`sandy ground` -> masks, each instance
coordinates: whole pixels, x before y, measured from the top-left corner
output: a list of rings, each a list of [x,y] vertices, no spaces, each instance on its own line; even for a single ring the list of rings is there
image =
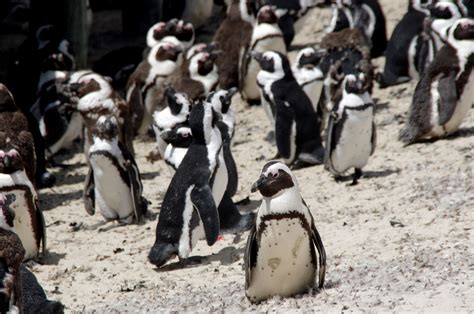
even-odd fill
[[[89,230],[91,226],[103,220],[101,215],[89,216],[84,210],[81,198],[86,167],[83,153],[70,154],[64,161],[70,167],[52,169],[58,177],[57,187],[40,191],[40,196],[47,223],[49,251],[42,264],[31,266],[51,299],[57,299],[65,304],[68,312],[89,312],[222,311],[230,312],[253,311],[340,312],[345,310],[359,312],[474,312],[474,231],[474,116],[471,112],[458,132],[447,139],[405,147],[396,139],[415,87],[415,82],[383,90],[375,88],[373,96],[377,101],[378,146],[365,171],[365,176],[356,187],[349,187],[344,183],[338,183],[320,166],[295,171],[304,198],[312,210],[326,249],[328,264],[325,289],[288,299],[274,298],[255,306],[248,302],[244,293],[243,251],[248,233],[226,236],[210,248],[202,240],[191,255],[207,256],[206,263],[177,270],[175,259],[165,269],[157,270],[146,259],[155,237],[156,220],[101,232],[100,228]],[[238,123],[233,149],[239,172],[239,192],[233,200],[237,201],[250,196],[251,203],[246,208],[256,208],[261,198],[258,194],[250,194],[250,187],[264,163],[275,155],[276,149],[263,139],[270,128],[262,108],[248,108],[236,97],[233,105],[237,112]],[[152,202],[151,211],[157,213],[171,177],[165,162],[149,163],[145,157],[153,147],[153,143],[137,142],[135,144],[138,164],[142,173],[145,196]],[[295,40],[296,45],[316,42],[321,35],[322,22],[328,22],[328,11],[313,11],[303,30]],[[382,0],[389,34],[406,9],[405,1]],[[380,68],[384,58],[374,61]]]

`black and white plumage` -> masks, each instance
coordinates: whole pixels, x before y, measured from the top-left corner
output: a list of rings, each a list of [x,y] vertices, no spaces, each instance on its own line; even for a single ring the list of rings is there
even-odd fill
[[[343,84],[343,94],[341,99],[336,105],[330,115],[328,125],[326,147],[325,168],[338,178],[345,172],[351,168],[355,168],[355,173],[353,179],[353,184],[357,184],[357,181],[362,174],[362,168],[367,164],[369,157],[373,154],[376,144],[376,130],[374,120],[375,107],[373,102],[368,93],[364,88],[364,73],[357,76],[352,74],[345,77]]]
[[[448,29],[447,44],[438,51],[433,61],[424,73],[416,87],[408,114],[408,118],[404,127],[400,132],[399,137],[401,141],[408,144],[425,139],[442,137],[454,132],[458,129],[473,103],[474,95],[474,75],[473,71],[474,61],[474,19],[463,18],[458,20]]]
[[[186,122],[176,124],[170,129],[160,133],[161,140],[167,144],[164,154],[163,158],[168,165],[170,166],[170,170],[173,175],[176,171],[187,153],[188,149],[192,142],[192,133],[188,121],[184,121]]]
[[[306,164],[321,164],[323,161],[324,153],[320,133],[320,122],[312,106],[311,101],[293,76],[288,59],[285,55],[277,52],[268,51],[264,53],[251,52],[253,57],[259,62],[261,69],[257,76],[257,81],[262,93],[262,102],[269,118],[275,131],[276,142],[279,154],[287,164],[291,164],[296,161],[299,161]]]
[[[219,118],[209,103],[199,103],[194,106],[190,114],[189,122],[193,136],[193,141],[189,147],[187,153],[172,179],[163,200],[156,230],[156,239],[148,257],[150,262],[159,267],[163,265],[170,259],[177,255],[181,259],[187,258],[198,240],[204,236],[208,245],[212,245],[216,242],[220,230],[219,215],[217,207],[221,201],[227,185],[227,174],[222,149],[222,137],[217,125]]]
[[[133,129],[137,134],[146,134],[152,122],[152,115],[155,110],[161,110],[160,106],[164,96],[164,83],[169,75],[170,75],[178,68],[182,61],[182,48],[171,43],[163,42],[152,47],[145,60],[142,61],[130,77],[126,89],[126,99],[131,109]]]
[[[346,28],[354,28],[360,30],[364,35],[370,44],[371,48],[371,57],[376,58],[383,55],[387,45],[385,18],[381,7],[377,0],[336,0],[336,2],[333,6],[333,14],[330,25],[326,31],[329,32],[336,32]]]
[[[264,196],[258,212],[256,225],[249,234],[244,259],[244,265],[246,277],[245,284],[246,297],[252,302],[258,302],[276,295],[287,297],[310,290],[316,285],[316,277],[318,287],[322,288],[324,284],[326,268],[326,253],[319,233],[315,226],[314,219],[301,195],[296,177],[286,165],[276,161],[270,161],[263,167],[260,177],[252,186],[252,192],[258,191]]]
[[[173,19],[166,22],[159,22],[155,24],[148,30],[146,38],[147,45],[150,49],[160,43],[165,43],[165,42],[174,44],[176,46],[180,46],[183,50],[187,50],[191,47],[194,42],[195,38],[195,33],[194,29],[193,24],[184,22],[183,20]]]
[[[13,149],[7,152],[0,150],[0,193],[12,195],[14,199],[8,206],[15,212],[14,227],[15,231],[20,238],[25,251],[24,259],[28,260],[37,258],[41,248],[44,255],[46,251],[46,236],[45,223],[42,211],[37,205],[38,199],[37,193],[32,183],[28,178],[24,169],[24,163],[21,157],[17,151]]]
[[[430,0],[426,1],[418,0],[410,0],[408,10],[396,26],[389,40],[385,54],[385,63],[383,73],[379,73],[376,78],[381,88],[383,88],[407,82],[411,79],[418,77],[416,69],[417,60],[416,51],[416,47],[419,36],[423,30],[423,21],[429,14],[429,7],[433,2]]]
[[[118,220],[123,223],[140,222],[142,218],[147,212],[148,201],[142,196],[143,188],[138,167],[133,157],[123,144],[119,140],[118,135],[119,131],[116,116],[101,116],[97,121],[92,144],[89,149],[88,154],[90,167],[86,179],[86,185],[84,191],[84,202],[86,210],[91,215],[95,213],[95,207],[99,208],[101,213],[106,220]]]
[[[260,68],[259,63],[248,54],[248,51],[254,51],[262,53],[269,50],[276,51],[286,54],[286,48],[283,35],[278,25],[278,18],[272,7],[268,5],[265,5],[260,8],[257,14],[257,20],[254,26],[249,46],[242,56],[240,66],[240,89],[242,98],[250,104],[256,104],[260,103],[260,92],[256,80],[257,75]]]

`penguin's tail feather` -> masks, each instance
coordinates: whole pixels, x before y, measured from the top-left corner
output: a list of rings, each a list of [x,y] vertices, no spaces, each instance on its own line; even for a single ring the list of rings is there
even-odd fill
[[[417,133],[415,128],[408,126],[406,126],[402,128],[399,133],[399,140],[406,144],[407,145],[409,145],[415,142],[418,138],[418,131]]]
[[[154,245],[151,249],[148,256],[149,261],[156,266],[159,267],[163,266],[166,262],[175,256],[178,255],[178,246],[170,243],[164,243],[158,242],[154,244]]]

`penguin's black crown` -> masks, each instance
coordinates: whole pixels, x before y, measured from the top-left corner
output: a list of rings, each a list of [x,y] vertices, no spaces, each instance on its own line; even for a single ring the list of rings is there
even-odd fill
[[[118,135],[118,123],[116,117],[112,115],[102,115],[104,116],[100,116],[96,123],[96,126],[94,134],[100,138],[111,140],[117,137]]]

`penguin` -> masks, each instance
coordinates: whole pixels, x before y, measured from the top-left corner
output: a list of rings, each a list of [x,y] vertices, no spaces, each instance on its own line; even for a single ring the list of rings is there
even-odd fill
[[[146,37],[146,42],[148,47],[151,48],[155,46],[159,43],[167,42],[179,47],[185,51],[189,49],[193,45],[195,38],[195,31],[192,23],[186,23],[182,20],[172,19],[167,22],[159,22],[153,25],[148,31]]]
[[[37,193],[32,183],[28,178],[24,169],[24,163],[21,156],[16,150],[13,149],[7,152],[0,150],[0,193],[9,194],[13,195],[14,201],[10,204],[10,208],[15,212],[14,225],[15,230],[22,242],[25,252],[24,261],[37,258],[41,248],[44,255],[46,251],[46,236],[45,221],[41,209],[37,206],[38,198]]]
[[[208,245],[212,246],[217,240],[220,229],[219,216],[217,208],[224,194],[227,184],[227,174],[223,160],[222,143],[222,137],[217,125],[219,118],[209,103],[201,102],[193,106],[189,119],[189,123],[193,136],[193,140],[186,155],[177,170],[170,183],[162,203],[156,230],[156,240],[149,253],[148,260],[159,268],[176,255],[182,260],[188,257],[198,240],[204,235]]]
[[[301,50],[298,54],[292,68],[293,74],[298,83],[303,89],[311,101],[314,110],[318,115],[321,120],[321,127],[323,130],[326,113],[324,107],[322,104],[321,97],[324,85],[325,76],[319,65],[322,55],[312,47],[308,47]]]
[[[273,115],[275,121],[272,125],[275,131],[276,141],[279,154],[288,165],[298,161],[301,165],[305,164],[314,165],[323,163],[324,151],[322,144],[320,132],[320,122],[313,108],[310,100],[301,87],[297,82],[292,73],[287,56],[277,52],[269,51],[264,53],[250,52],[260,65],[261,69],[257,77],[257,81],[263,95],[271,104],[269,117]]]
[[[407,12],[396,26],[389,40],[385,54],[385,63],[383,73],[377,73],[376,79],[379,84],[380,88],[384,88],[395,85],[402,84],[418,77],[415,69],[416,59],[415,61],[416,47],[418,37],[423,30],[423,21],[429,14],[429,8],[433,1],[429,0],[410,0]]]
[[[243,0],[232,0],[227,8],[227,13],[226,17],[217,30],[213,40],[222,51],[217,60],[217,64],[219,81],[219,88],[224,89],[228,89],[239,86],[239,63],[240,57],[244,50],[250,43],[253,26],[257,9],[255,1]]]
[[[417,61],[415,68],[420,76],[426,68],[432,61],[437,52],[445,43],[447,34],[446,31],[456,20],[462,17],[462,13],[459,7],[455,3],[448,1],[440,1],[431,6],[429,17],[425,18],[423,32],[418,38],[416,55]]]
[[[180,47],[170,43],[159,43],[151,49],[146,59],[142,61],[129,78],[126,89],[126,100],[130,105],[132,116],[132,123],[134,132],[142,135],[146,133],[152,121],[152,115],[154,111],[162,109],[157,107],[162,101],[164,89],[163,85],[167,77],[171,74],[178,68],[182,61],[182,50]]]
[[[163,110],[154,112],[153,117],[153,127],[156,138],[158,150],[162,158],[164,158],[165,152],[169,143],[162,139],[161,133],[171,130],[175,125],[186,122],[191,109],[192,103],[186,93],[179,93],[173,88],[170,86],[166,88],[165,93],[167,105]],[[189,133],[186,132],[182,133],[179,132],[175,134],[181,134],[185,135]]]
[[[473,71],[474,59],[474,19],[460,18],[448,29],[447,44],[440,49],[432,62],[422,76],[416,87],[408,114],[408,119],[399,134],[399,139],[407,145],[425,139],[436,139],[455,132],[461,124],[473,104],[474,94],[474,75]]]
[[[2,194],[0,196],[0,313],[22,313],[21,299],[21,289],[20,267],[25,255],[25,250],[20,239],[16,233],[14,227],[15,212],[10,206],[15,197],[13,194]]]
[[[175,125],[170,129],[165,131],[160,134],[161,140],[167,144],[165,149],[163,158],[170,167],[171,174],[174,174],[180,165],[186,154],[190,145],[191,145],[193,139],[191,129],[187,121],[183,123],[179,123]]]
[[[376,144],[376,129],[374,121],[375,106],[368,92],[364,89],[365,79],[364,74],[360,73],[358,76],[351,74],[346,76],[343,83],[343,93],[342,98],[331,113],[329,119],[326,143],[325,168],[338,178],[349,169],[353,167],[355,168],[352,185],[356,185],[358,180],[362,175],[362,169],[367,163],[369,158],[374,152]]]
[[[114,115],[117,119],[119,127],[119,139],[127,148],[132,155],[134,154],[133,141],[134,136],[133,132],[131,107],[112,87],[110,83],[107,79],[96,73],[84,71],[79,73],[74,79],[77,83],[72,83],[70,88],[77,102],[76,107],[82,118],[85,126],[84,133],[84,151],[87,156],[92,139],[92,134],[98,119],[101,115]]]
[[[143,216],[147,214],[148,201],[142,196],[143,188],[138,167],[133,157],[124,145],[120,142],[118,137],[119,133],[118,124],[116,117],[112,115],[106,116],[102,115],[97,121],[92,144],[88,152],[90,168],[86,178],[86,185],[84,191],[84,202],[86,211],[92,216],[95,212],[95,206],[99,207],[102,215],[107,221],[116,220],[124,224],[137,223],[141,222]]]
[[[296,177],[286,165],[277,161],[270,161],[264,166],[258,179],[252,186],[251,192],[259,191],[263,197],[262,202],[258,211],[256,224],[249,234],[244,256],[245,280],[245,293],[250,302],[256,303],[276,295],[287,297],[306,292],[315,286],[317,277],[319,289],[323,289],[326,269],[326,255],[324,246],[319,233],[315,226],[314,219],[301,195]]]
[[[260,93],[256,82],[256,78],[259,70],[260,69],[258,64],[248,53],[249,50],[260,52],[262,53],[269,50],[277,51],[286,54],[286,48],[282,33],[278,25],[278,18],[271,6],[265,5],[260,8],[257,14],[257,20],[253,30],[249,46],[242,56],[240,68],[240,89],[242,98],[247,101],[250,105],[260,104]]]
[[[29,162],[25,164],[25,171],[30,181],[34,184],[37,178],[36,171],[36,161],[35,146],[33,137],[29,130],[29,124],[27,119],[23,113],[18,108],[12,95],[7,87],[0,83],[0,149],[4,150],[15,149],[19,152],[23,160],[28,160]]]
[[[176,91],[184,93],[193,101],[205,98],[207,94],[216,89],[219,81],[218,70],[216,63],[220,52],[215,49],[214,42],[203,47],[198,47],[194,49],[188,54],[189,58],[185,60],[179,69],[166,80],[166,83],[173,87]]]
[[[333,14],[330,25],[326,30],[328,33],[332,32],[336,32],[346,28],[352,28],[359,29],[364,35],[370,44],[371,48],[371,57],[376,58],[383,55],[387,46],[386,27],[385,17],[381,7],[377,0],[336,0],[336,2],[333,6]]]

